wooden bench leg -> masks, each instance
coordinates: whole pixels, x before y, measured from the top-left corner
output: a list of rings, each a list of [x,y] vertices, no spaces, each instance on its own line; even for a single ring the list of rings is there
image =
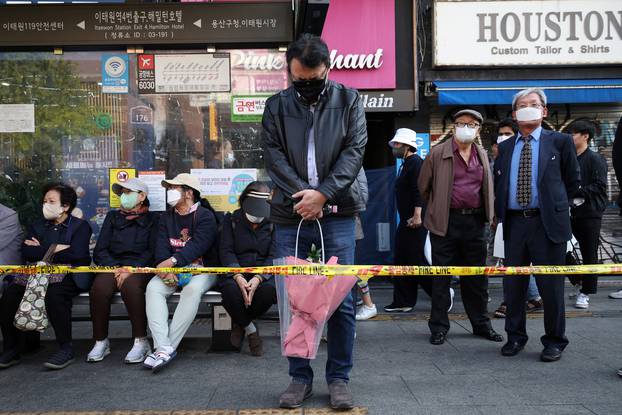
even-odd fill
[[[232,321],[230,316],[222,305],[213,305],[212,332],[212,343],[211,341],[210,351],[237,351],[237,349],[232,345],[230,340],[232,325]]]

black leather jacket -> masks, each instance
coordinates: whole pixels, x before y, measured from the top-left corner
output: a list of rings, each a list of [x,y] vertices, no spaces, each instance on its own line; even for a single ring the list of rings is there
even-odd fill
[[[358,177],[362,173],[362,165],[367,136],[366,123],[363,105],[357,91],[334,82],[329,81],[313,113],[299,100],[293,87],[284,90],[268,99],[263,117],[263,139],[264,155],[267,171],[276,186],[272,199],[271,222],[286,224],[297,223],[301,218],[293,210],[294,201],[291,196],[297,192],[311,187],[308,181],[307,154],[309,129],[314,126],[316,160],[319,182],[318,190],[328,198],[327,205],[333,206],[331,215],[342,216],[350,216],[365,209],[365,202],[362,195]]]

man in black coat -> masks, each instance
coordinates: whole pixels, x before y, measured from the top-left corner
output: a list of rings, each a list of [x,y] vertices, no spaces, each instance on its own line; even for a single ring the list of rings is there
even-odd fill
[[[512,105],[513,115],[519,126],[518,134],[499,145],[499,155],[495,163],[495,207],[497,219],[504,223],[505,261],[506,266],[543,265],[561,265],[565,263],[566,243],[572,237],[569,211],[570,201],[579,188],[580,182],[579,166],[572,139],[569,135],[543,129],[542,122],[547,115],[546,96],[541,89],[526,89],[515,94]],[[536,280],[544,305],[545,334],[541,339],[544,347],[540,360],[548,362],[559,360],[568,341],[565,335],[564,280],[563,275],[536,275]],[[514,356],[522,350],[527,341],[525,306],[529,276],[505,276],[504,294],[507,304],[507,312],[505,324],[508,340],[501,351],[504,356]]]
[[[607,163],[604,157],[589,148],[589,144],[594,136],[594,125],[587,121],[581,120],[573,123],[569,129],[574,142],[581,173],[581,187],[573,199],[571,214],[572,231],[579,244],[583,265],[598,263],[598,246],[603,213],[608,203],[607,192]],[[595,294],[597,287],[597,275],[578,275],[569,278],[577,290],[575,308],[585,309],[589,308],[589,294]]]
[[[271,220],[275,225],[275,258],[293,255],[294,246],[300,246],[299,257],[306,258],[312,244],[322,246],[315,220],[319,220],[323,231],[326,259],[336,255],[342,265],[354,263],[355,239],[354,215],[365,208],[358,177],[362,165],[367,136],[363,104],[357,91],[328,80],[330,57],[327,45],[318,37],[304,34],[289,46],[286,56],[292,86],[269,98],[263,116],[263,147],[267,171],[275,185],[271,205]],[[349,373],[353,364],[352,356],[355,327],[355,312],[352,297],[349,293],[328,322],[328,351],[326,373],[331,405],[334,409],[348,409],[353,407],[353,399],[348,387]],[[289,372],[292,382],[280,399],[280,407],[297,408],[312,394],[313,373],[308,358],[289,357]],[[305,220],[300,231],[299,245],[296,245],[298,222]]]

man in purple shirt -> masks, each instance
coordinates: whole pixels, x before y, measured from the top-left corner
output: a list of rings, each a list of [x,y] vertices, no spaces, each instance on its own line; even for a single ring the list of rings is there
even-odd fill
[[[474,142],[478,135],[483,119],[479,112],[467,109],[458,112],[454,115],[453,138],[434,147],[423,163],[418,182],[419,189],[427,203],[424,225],[429,231],[432,248],[432,265],[445,266],[481,266],[485,264],[487,253],[485,235],[486,222],[493,223],[493,185],[487,155],[482,147]],[[493,330],[487,312],[488,297],[487,293],[488,279],[484,276],[469,276],[459,279],[463,303],[473,329],[473,334],[497,342],[502,342],[504,338]],[[450,326],[448,316],[450,304],[450,276],[444,277],[434,277],[432,291],[432,308],[429,324],[431,332],[430,342],[435,345],[443,344]]]

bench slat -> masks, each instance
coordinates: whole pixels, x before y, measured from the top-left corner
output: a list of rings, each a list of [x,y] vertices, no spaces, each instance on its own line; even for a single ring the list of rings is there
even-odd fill
[[[209,304],[221,304],[222,300],[221,293],[216,291],[208,291],[204,294],[203,294],[201,302]],[[90,301],[89,297],[89,293],[85,292],[86,293],[80,293],[73,301],[74,305],[88,305]],[[170,296],[167,302],[175,304],[179,303],[180,292],[176,292]],[[120,293],[116,292],[113,296],[112,300],[112,304],[124,304]]]

